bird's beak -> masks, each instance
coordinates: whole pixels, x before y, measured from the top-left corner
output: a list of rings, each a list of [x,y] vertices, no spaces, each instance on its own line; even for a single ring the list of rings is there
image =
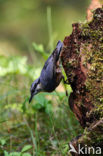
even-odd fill
[[[31,94],[31,97],[29,99],[29,104],[32,100],[33,96]]]
[[[39,92],[35,91],[32,95],[31,93],[31,96],[29,100],[29,104],[32,100],[33,96],[37,94]]]

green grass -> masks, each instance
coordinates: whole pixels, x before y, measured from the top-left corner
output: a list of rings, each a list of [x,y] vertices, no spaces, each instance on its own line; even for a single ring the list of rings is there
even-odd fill
[[[17,66],[17,68],[8,74],[6,72],[0,79],[1,86],[0,89],[1,94],[0,97],[0,156],[4,155],[5,156],[30,156],[28,155],[35,156],[45,156],[49,154],[54,155],[58,154],[61,155],[67,155],[69,149],[68,144],[71,139],[76,136],[82,131],[79,124],[75,118],[68,105],[68,100],[64,92],[54,92],[50,94],[46,93],[41,93],[35,96],[31,104],[28,103],[29,95],[29,89],[32,82],[33,81],[29,69],[25,72],[20,73]],[[9,58],[5,58],[8,62],[12,60]],[[29,66],[25,61],[25,66]],[[6,71],[9,66],[5,66]],[[13,58],[12,61],[13,63]],[[69,89],[68,92],[69,94]]]

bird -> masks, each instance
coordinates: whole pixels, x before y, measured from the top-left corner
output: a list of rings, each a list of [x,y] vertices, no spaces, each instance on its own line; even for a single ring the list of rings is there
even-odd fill
[[[48,58],[44,65],[39,78],[38,78],[32,83],[30,91],[31,95],[29,100],[29,104],[31,102],[33,97],[40,92],[51,92],[55,90],[56,88],[60,83],[63,78],[63,77],[60,66],[60,55],[63,47],[63,43],[60,41],[58,41],[58,42],[55,49],[54,49],[52,53]]]

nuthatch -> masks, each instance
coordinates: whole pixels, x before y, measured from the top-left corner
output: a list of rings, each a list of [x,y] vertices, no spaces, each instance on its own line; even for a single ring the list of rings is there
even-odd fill
[[[30,93],[31,91],[31,96],[29,100],[29,104],[30,103],[33,97],[33,96],[42,91],[47,92],[51,92],[55,90],[55,89],[60,83],[63,77],[59,64],[59,58],[61,50],[62,50],[63,44],[61,41],[58,41],[57,45],[55,49],[49,57],[45,63],[40,75],[41,76],[32,83]]]

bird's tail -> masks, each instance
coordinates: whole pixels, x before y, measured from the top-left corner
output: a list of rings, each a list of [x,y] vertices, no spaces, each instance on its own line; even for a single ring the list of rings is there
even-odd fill
[[[56,46],[55,50],[54,50],[52,55],[54,55],[54,62],[57,62],[59,58],[61,50],[62,50],[63,45],[64,44],[60,41],[59,40]]]
[[[59,40],[56,47],[58,53],[58,57],[59,56],[63,46],[63,43]]]

